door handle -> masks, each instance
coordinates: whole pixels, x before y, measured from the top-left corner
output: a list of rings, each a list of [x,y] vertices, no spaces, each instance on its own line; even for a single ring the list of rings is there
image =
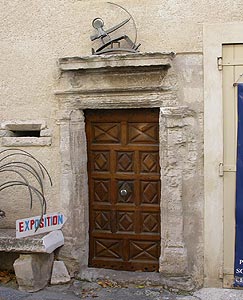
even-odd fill
[[[126,189],[121,189],[120,191],[120,195],[124,197],[127,196],[128,192]]]

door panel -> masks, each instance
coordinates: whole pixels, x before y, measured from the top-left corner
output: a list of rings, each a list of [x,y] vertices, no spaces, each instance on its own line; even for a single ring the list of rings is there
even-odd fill
[[[239,78],[241,73],[243,73],[243,66],[238,66],[243,63],[243,45],[237,44],[235,45],[223,45],[223,60],[224,64],[223,71],[223,106],[224,128],[224,258],[223,283],[224,287],[232,287],[234,276],[234,266],[235,244],[235,214],[236,170],[237,137],[237,91],[237,87],[232,86]]]
[[[90,209],[90,247],[89,266],[126,270],[136,270],[153,271],[158,270],[158,261],[160,254],[160,178],[159,155],[159,136],[158,127],[159,109],[136,109],[134,110],[89,110],[85,111],[86,119],[86,129],[88,145],[88,162]]]

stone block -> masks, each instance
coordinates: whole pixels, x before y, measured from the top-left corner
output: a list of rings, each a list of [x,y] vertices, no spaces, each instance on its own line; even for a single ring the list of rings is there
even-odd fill
[[[66,267],[63,261],[54,261],[52,273],[51,280],[51,284],[57,284],[68,283],[71,279]]]
[[[3,146],[8,147],[21,147],[44,146],[50,146],[52,143],[52,138],[50,137],[4,137],[3,136],[2,141]]]
[[[13,137],[14,135],[15,134],[11,131],[7,130],[0,130],[0,137]]]
[[[181,245],[176,246],[178,247],[166,247],[164,250],[163,257],[160,257],[159,270],[159,272],[163,274],[164,275],[182,276],[186,276],[187,274],[188,269],[187,256],[187,252],[186,248]]]
[[[50,129],[45,129],[40,131],[40,136],[43,137],[51,137],[52,135],[52,130]]]
[[[19,290],[29,292],[34,292],[40,290],[46,286],[50,280],[52,267],[54,258],[54,253],[50,254],[21,254],[19,258],[14,262],[14,268],[17,281],[19,286]]]
[[[61,230],[55,230],[46,235],[42,238],[43,242],[43,246],[45,247],[45,251],[48,253],[52,253],[54,250],[63,245],[64,245],[64,238],[63,234]]]

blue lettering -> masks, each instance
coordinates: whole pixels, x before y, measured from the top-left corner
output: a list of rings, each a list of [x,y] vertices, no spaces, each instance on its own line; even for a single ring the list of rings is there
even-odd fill
[[[25,221],[25,231],[30,230],[29,225],[29,220]]]
[[[63,224],[63,215],[61,214],[59,215],[58,216],[58,225],[61,224]]]

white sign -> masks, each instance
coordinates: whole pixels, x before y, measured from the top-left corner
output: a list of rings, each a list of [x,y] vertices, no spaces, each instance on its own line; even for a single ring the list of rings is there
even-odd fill
[[[32,217],[24,219],[16,220],[16,238],[26,237],[56,230],[61,229],[64,224],[66,221],[66,217],[61,213],[50,213],[52,214],[47,214],[42,216],[42,218],[40,222],[40,216]]]

